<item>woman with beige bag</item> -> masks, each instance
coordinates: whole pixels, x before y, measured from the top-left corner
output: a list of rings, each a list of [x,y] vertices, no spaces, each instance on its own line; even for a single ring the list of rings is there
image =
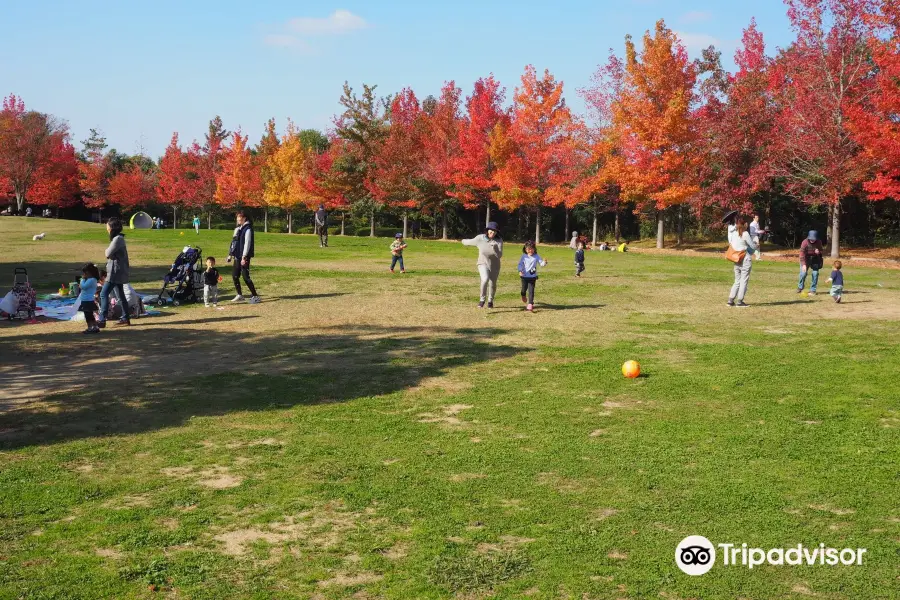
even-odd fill
[[[734,281],[727,304],[729,306],[748,307],[744,300],[748,285],[752,264],[752,257],[757,249],[747,229],[746,218],[738,216],[733,227],[729,226],[729,247],[726,253],[726,258],[734,264]]]

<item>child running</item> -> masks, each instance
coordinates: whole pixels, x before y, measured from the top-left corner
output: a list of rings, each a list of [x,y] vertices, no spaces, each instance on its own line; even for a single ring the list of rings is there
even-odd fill
[[[403,239],[403,234],[400,233],[395,234],[395,239],[390,246],[392,257],[390,272],[394,273],[395,266],[399,262],[401,275],[405,272],[403,257],[403,251],[407,246]]]
[[[82,277],[80,281],[79,310],[84,313],[87,329],[81,332],[85,334],[97,334],[100,330],[96,323],[94,314],[97,309],[97,305],[95,301],[95,295],[97,291],[100,274],[97,267],[92,263],[86,263],[82,270]]]
[[[833,269],[828,280],[832,285],[830,292],[830,294],[836,303],[840,303],[842,299],[842,295],[844,284],[843,275],[841,270],[842,268],[842,263],[840,260],[836,260],[833,265]]]
[[[585,269],[584,263],[585,255],[585,246],[583,241],[579,240],[576,245],[575,260],[575,276],[580,278],[582,273]]]
[[[538,266],[546,266],[547,262],[538,255],[536,251],[535,243],[529,240],[523,247],[523,254],[518,264],[518,269],[522,283],[521,292],[522,303],[526,303],[526,311],[533,312],[534,308],[534,299],[535,285],[538,278],[537,271]]]
[[[203,273],[204,285],[204,304],[207,309],[211,305],[217,308],[218,300],[218,291],[219,273],[215,267],[216,261],[214,257],[210,256],[206,260],[207,269]]]

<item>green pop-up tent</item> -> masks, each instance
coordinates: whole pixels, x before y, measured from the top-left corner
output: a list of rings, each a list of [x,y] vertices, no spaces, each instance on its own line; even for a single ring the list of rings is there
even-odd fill
[[[152,229],[153,225],[153,219],[145,212],[141,211],[136,213],[131,217],[130,224],[130,229]]]

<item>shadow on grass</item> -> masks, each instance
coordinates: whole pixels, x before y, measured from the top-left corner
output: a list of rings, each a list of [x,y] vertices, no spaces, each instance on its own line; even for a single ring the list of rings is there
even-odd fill
[[[556,311],[583,309],[595,309],[604,307],[607,305],[601,304],[561,305],[540,303],[536,303],[535,306],[544,309]]]
[[[8,273],[8,286],[12,285],[14,267],[23,267],[27,269],[30,282],[32,286],[39,294],[52,293],[56,292],[62,283],[70,284],[82,275],[81,269],[85,263],[93,259],[100,270],[105,269],[106,262],[101,252],[100,256],[88,256],[82,260],[71,262],[0,262],[0,289],[7,290],[3,282]],[[162,286],[162,281],[169,269],[169,265],[157,266],[130,266],[130,278],[132,282],[141,282],[135,287],[150,293],[157,294]],[[159,280],[159,286],[153,289],[148,282]]]
[[[330,293],[310,294],[302,294],[287,296],[273,296],[273,299],[276,298],[283,300],[307,300],[338,297],[346,295],[348,294],[345,292],[334,292]]]
[[[0,448],[8,449],[87,438],[145,432],[183,424],[193,417],[348,401],[401,391],[417,385],[424,379],[443,375],[456,368],[514,356],[520,349],[490,341],[502,330],[362,326],[297,331],[290,334],[255,335],[251,332],[210,329],[134,327],[128,330],[106,330],[102,336],[74,336],[68,332],[41,333],[36,331],[0,338],[0,423]]]

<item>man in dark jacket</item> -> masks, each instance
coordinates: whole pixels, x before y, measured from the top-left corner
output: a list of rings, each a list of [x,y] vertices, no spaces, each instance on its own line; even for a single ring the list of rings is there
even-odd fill
[[[251,221],[245,211],[241,210],[237,212],[236,221],[237,225],[229,252],[228,261],[234,260],[233,273],[233,281],[236,291],[236,295],[231,302],[239,302],[244,300],[241,288],[240,279],[242,276],[252,296],[247,303],[256,304],[261,302],[250,276],[250,262],[255,254],[254,241],[254,233]]]
[[[327,247],[328,243],[327,217],[327,213],[322,204],[320,204],[314,216],[316,236],[317,234],[320,239],[320,247]]]
[[[803,291],[808,273],[811,269],[812,273],[811,284],[809,294],[816,296],[819,272],[823,264],[823,246],[822,241],[818,239],[817,231],[810,230],[807,238],[802,242],[799,255],[800,265],[800,270],[797,293],[801,293]]]

